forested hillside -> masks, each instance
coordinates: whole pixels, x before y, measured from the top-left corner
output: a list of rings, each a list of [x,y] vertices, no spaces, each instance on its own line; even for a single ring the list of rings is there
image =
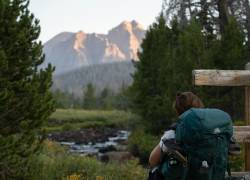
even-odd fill
[[[132,78],[131,74],[133,73],[135,69],[133,63],[130,61],[126,61],[124,62],[117,62],[97,65],[85,66],[74,71],[60,75],[54,77],[54,82],[53,89],[60,89],[61,91],[65,91],[69,93],[72,93],[77,96],[81,97],[84,89],[88,86],[86,85],[90,83],[95,87],[96,93],[100,93],[105,87],[111,90],[115,93],[119,92],[123,88],[129,86],[132,82]]]

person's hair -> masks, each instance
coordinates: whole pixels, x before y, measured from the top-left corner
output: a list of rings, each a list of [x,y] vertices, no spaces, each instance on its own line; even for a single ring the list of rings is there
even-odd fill
[[[184,92],[180,93],[177,93],[175,102],[174,103],[174,107],[176,110],[178,115],[180,115],[184,112],[193,107],[194,108],[204,108],[204,105],[200,98],[198,96],[191,92]]]

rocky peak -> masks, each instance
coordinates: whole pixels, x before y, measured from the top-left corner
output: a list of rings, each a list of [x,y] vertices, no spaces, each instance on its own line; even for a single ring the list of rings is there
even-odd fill
[[[128,31],[131,32],[133,27],[132,26],[131,22],[127,21],[123,21],[117,28],[117,29],[122,30]]]
[[[118,45],[118,46],[124,55],[125,54],[126,59],[133,59],[137,60],[138,59],[137,54],[138,49],[139,49],[142,37],[145,33],[145,30],[142,29],[140,24],[134,20],[132,21],[123,21],[121,24],[114,28],[110,30],[108,34],[109,40],[113,43]]]
[[[142,27],[137,21],[133,20],[134,21],[124,21],[117,26],[112,29],[106,34],[86,33],[82,31],[75,33],[64,32],[57,35],[50,40],[44,44],[44,52],[46,56],[45,59],[45,64],[50,63],[56,67],[56,74],[61,73],[75,69],[85,65],[98,64],[109,62],[124,61],[133,59],[136,60],[138,59],[137,52],[140,46],[142,39],[145,35],[145,31]]]
[[[77,51],[81,51],[79,50],[84,48],[84,43],[86,39],[86,34],[82,31],[80,31],[75,34],[74,49]]]
[[[144,29],[142,25],[135,20],[132,20],[131,22],[133,29],[139,29],[143,31],[144,31]]]
[[[134,20],[130,21],[124,20],[126,21],[124,21],[117,26],[110,30],[110,32],[115,31],[123,31],[132,32],[132,31],[137,29],[138,30],[145,31],[142,25],[138,23],[138,22]]]

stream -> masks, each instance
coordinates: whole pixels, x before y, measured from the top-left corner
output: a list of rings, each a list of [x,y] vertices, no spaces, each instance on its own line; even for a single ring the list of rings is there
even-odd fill
[[[108,128],[104,128],[106,129],[86,129],[78,131],[71,131],[56,133],[52,133],[48,135],[48,138],[52,140],[60,143],[61,145],[66,147],[69,151],[69,152],[78,154],[82,156],[95,156],[100,159],[107,153],[112,152],[117,152],[115,153],[122,152],[127,152],[127,141],[130,134],[130,132],[126,130],[119,130]]]
[[[83,155],[98,155],[98,153],[104,153],[110,151],[114,151],[125,150],[126,146],[126,145],[122,144],[127,140],[130,133],[130,132],[123,130],[119,130],[121,131],[118,131],[116,136],[110,137],[108,137],[107,141],[94,143],[92,142],[90,142],[86,144],[77,144],[74,142],[64,142],[66,141],[59,142],[60,144],[68,147],[70,152],[75,153],[77,153]]]

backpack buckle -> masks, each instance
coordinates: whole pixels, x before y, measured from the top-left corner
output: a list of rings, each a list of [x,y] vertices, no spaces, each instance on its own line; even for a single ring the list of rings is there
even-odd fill
[[[207,161],[205,160],[204,160],[201,162],[200,173],[208,173],[210,165],[209,167],[209,165]]]

